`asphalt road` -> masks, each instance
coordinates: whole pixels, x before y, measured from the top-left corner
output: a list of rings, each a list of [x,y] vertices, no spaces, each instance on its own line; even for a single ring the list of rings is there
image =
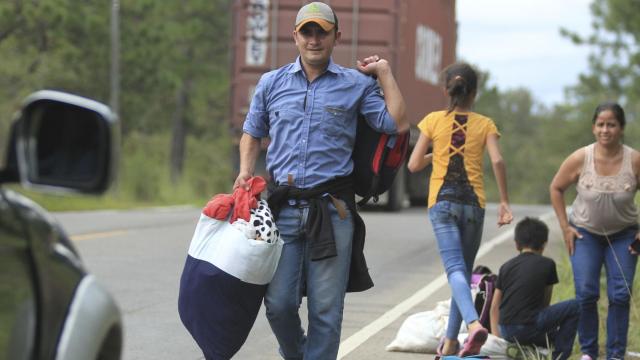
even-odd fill
[[[149,359],[203,359],[201,352],[179,320],[177,309],[178,284],[189,244],[200,209],[189,207],[168,208],[127,211],[108,211],[55,214],[71,236],[82,256],[86,266],[113,294],[123,313],[125,332],[123,360]],[[442,268],[425,208],[410,208],[397,213],[369,211],[361,213],[367,225],[367,241],[365,252],[375,286],[366,292],[347,294],[340,352],[340,359],[400,359],[404,360],[425,359],[425,354],[398,353],[386,352],[384,348],[393,340],[403,320],[410,314],[433,309],[437,301],[449,299],[449,291],[443,279]],[[495,271],[506,260],[515,255],[511,235],[514,225],[501,228],[496,227],[496,207],[490,203],[487,208],[482,246],[476,263],[486,265]],[[276,342],[264,315],[264,306],[247,341],[235,358],[243,360],[279,360]],[[547,216],[550,225],[556,225],[549,206],[513,206],[516,222],[524,216]],[[553,256],[561,251],[560,246],[548,246],[547,255]],[[300,313],[306,318],[304,302]]]

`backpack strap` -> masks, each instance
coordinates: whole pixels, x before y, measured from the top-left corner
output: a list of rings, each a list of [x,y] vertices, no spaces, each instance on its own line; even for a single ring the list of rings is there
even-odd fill
[[[367,202],[372,198],[374,203],[377,203],[379,199],[378,195],[373,195],[369,194],[365,196],[362,199],[356,203],[359,207],[366,205]],[[373,189],[377,188],[380,179],[379,176],[375,176],[372,178],[371,189]]]

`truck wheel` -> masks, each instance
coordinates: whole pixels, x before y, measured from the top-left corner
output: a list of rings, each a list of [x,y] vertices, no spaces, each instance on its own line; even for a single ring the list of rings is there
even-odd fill
[[[404,164],[399,170],[395,178],[394,182],[388,192],[388,202],[386,208],[387,211],[400,211],[403,207],[406,194],[405,179],[405,175]]]

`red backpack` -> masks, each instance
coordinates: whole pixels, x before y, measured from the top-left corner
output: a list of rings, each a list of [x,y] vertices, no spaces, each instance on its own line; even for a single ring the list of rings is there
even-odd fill
[[[358,119],[356,138],[352,157],[354,165],[353,175],[355,193],[363,198],[357,204],[361,206],[367,203],[369,199],[373,198],[374,202],[378,202],[378,196],[390,188],[397,173],[404,162],[408,151],[409,139],[409,131],[400,134],[390,135],[376,131],[367,122],[361,114]]]

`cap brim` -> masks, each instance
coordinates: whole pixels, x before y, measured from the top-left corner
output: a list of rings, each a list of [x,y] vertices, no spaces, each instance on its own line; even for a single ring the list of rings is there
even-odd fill
[[[311,18],[313,19],[306,19],[296,26],[296,31],[298,31],[306,24],[312,22],[317,23],[323,30],[328,32],[329,31],[333,29],[335,25],[323,19]]]

